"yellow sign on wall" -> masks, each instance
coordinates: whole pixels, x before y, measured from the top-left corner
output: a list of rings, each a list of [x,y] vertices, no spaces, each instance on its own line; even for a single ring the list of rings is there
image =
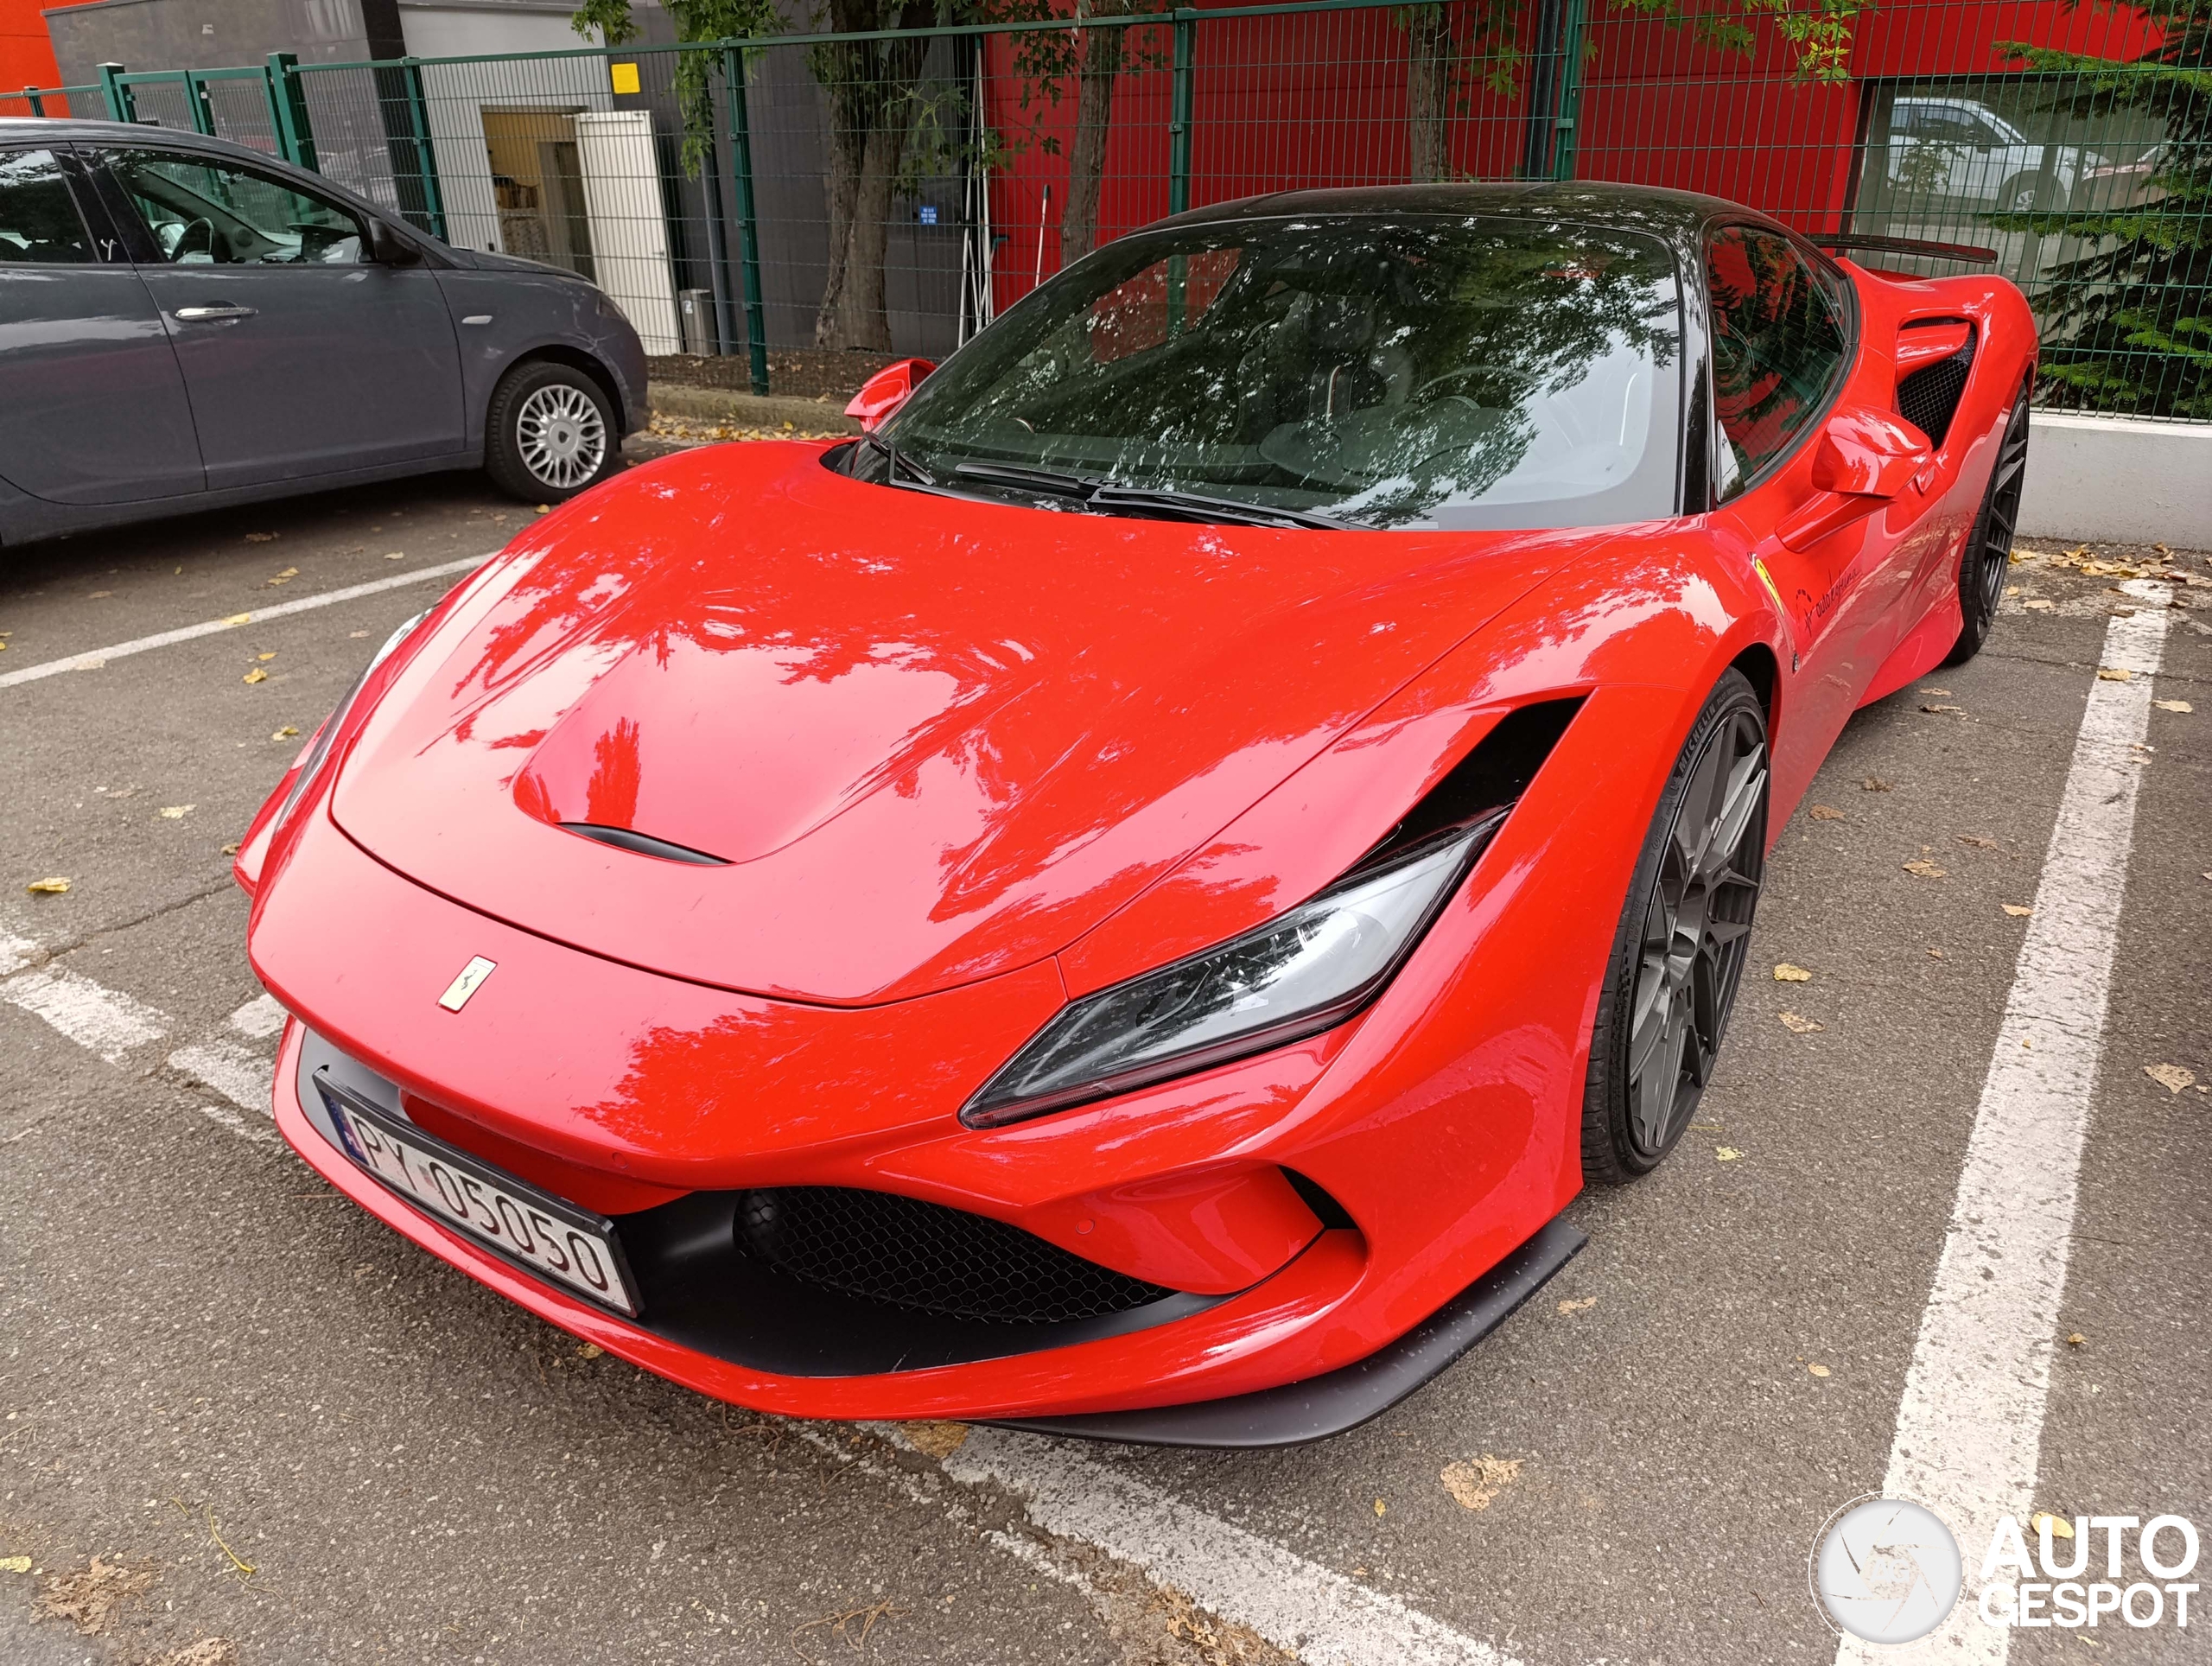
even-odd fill
[[[616,62],[610,65],[612,91],[617,94],[638,94],[640,91],[639,67],[634,62]]]

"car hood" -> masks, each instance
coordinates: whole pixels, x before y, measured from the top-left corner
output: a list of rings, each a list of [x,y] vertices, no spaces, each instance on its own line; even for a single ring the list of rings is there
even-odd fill
[[[1144,890],[1436,658],[1531,588],[1592,534],[1334,532],[1197,525],[983,504],[855,482],[820,466],[820,447],[781,443],[701,449],[636,470],[533,526],[456,601],[393,681],[345,758],[331,808],[339,825],[374,856],[430,888],[529,931],[615,959],[732,989],[840,1005],[895,1001],[999,973],[1052,955]],[[563,824],[625,830],[717,859],[705,865],[610,847]],[[1377,836],[1402,806],[1377,806]]]

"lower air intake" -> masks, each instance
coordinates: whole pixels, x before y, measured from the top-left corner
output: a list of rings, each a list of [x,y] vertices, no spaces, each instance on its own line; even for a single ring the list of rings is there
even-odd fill
[[[741,1246],[787,1276],[841,1293],[950,1318],[1002,1323],[1039,1323],[1099,1318],[1143,1306],[1173,1293],[1099,1266],[1007,1223],[899,1195],[842,1187],[791,1187],[748,1191],[739,1198],[735,1233]]]

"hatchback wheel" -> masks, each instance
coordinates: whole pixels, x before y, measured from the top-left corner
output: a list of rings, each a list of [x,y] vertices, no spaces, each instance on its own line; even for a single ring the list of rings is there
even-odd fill
[[[1746,959],[1748,936],[1763,882],[1768,782],[1767,732],[1764,710],[1749,681],[1732,668],[1710,695],[1668,781],[1636,868],[1599,999],[1586,1084],[1582,1144],[1586,1179],[1618,1184],[1655,1168],[1681,1135],[1712,1073]]]
[[[563,365],[537,361],[512,370],[495,390],[487,414],[486,467],[496,485],[515,498],[531,502],[560,501],[578,494],[613,472],[618,455],[616,423],[604,392],[588,375]]]

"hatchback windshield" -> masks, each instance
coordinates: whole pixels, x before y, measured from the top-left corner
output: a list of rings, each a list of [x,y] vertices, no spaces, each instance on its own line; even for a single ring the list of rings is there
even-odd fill
[[[1173,493],[1368,526],[1459,529],[1606,525],[1675,513],[1679,399],[1680,298],[1674,260],[1663,244],[1633,233],[1491,219],[1413,217],[1282,219],[1219,224],[1128,236],[1029,296],[922,384],[884,434],[902,457],[864,445],[852,461],[855,474],[1038,501],[1145,514]]]

